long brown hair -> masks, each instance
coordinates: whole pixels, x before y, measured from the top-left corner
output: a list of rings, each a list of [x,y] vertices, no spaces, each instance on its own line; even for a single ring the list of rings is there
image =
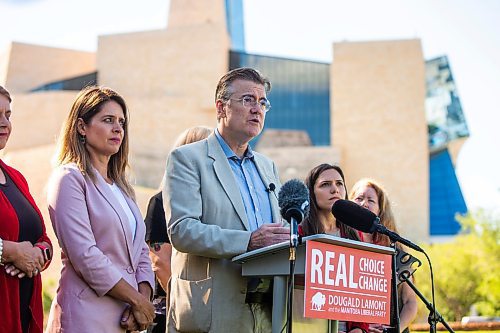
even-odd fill
[[[347,189],[345,183],[345,177],[342,169],[338,166],[325,163],[317,166],[310,171],[306,178],[305,183],[309,191],[310,201],[310,210],[309,215],[301,224],[303,230],[305,235],[321,234],[325,232],[324,227],[319,219],[319,210],[316,197],[314,190],[314,187],[318,178],[324,171],[332,169],[336,170],[340,175],[343,181],[346,195],[345,199],[347,200]],[[340,230],[341,235],[344,237],[355,240],[359,240],[358,233],[352,228],[346,225],[337,219],[336,220],[336,225]]]
[[[71,110],[62,127],[58,142],[58,151],[56,158],[58,164],[75,163],[84,175],[88,175],[95,183],[96,177],[91,161],[89,153],[77,129],[78,119],[81,118],[87,125],[95,115],[100,112],[104,104],[110,101],[114,101],[120,105],[123,111],[125,119],[123,139],[118,152],[110,157],[107,170],[108,176],[113,181],[130,197],[135,198],[135,193],[126,176],[126,172],[128,167],[128,153],[129,149],[128,128],[129,116],[125,101],[118,93],[109,88],[97,86],[90,86],[81,90],[77,96],[72,106]]]
[[[365,178],[358,181],[352,188],[349,196],[351,200],[354,200],[356,192],[363,186],[370,187],[376,192],[378,200],[379,208],[379,215],[380,223],[390,230],[394,232],[398,233],[393,212],[392,210],[390,201],[386,192],[380,183],[371,179]],[[389,246],[391,242],[388,236],[383,235],[376,232],[373,235],[373,243],[378,245]]]

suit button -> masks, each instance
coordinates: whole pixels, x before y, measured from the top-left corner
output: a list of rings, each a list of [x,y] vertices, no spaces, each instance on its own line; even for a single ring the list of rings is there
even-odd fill
[[[134,269],[130,266],[128,268],[127,266],[127,271],[129,274],[133,274],[134,273]]]

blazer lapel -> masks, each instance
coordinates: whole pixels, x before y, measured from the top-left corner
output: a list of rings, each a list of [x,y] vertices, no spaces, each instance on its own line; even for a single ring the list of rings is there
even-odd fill
[[[273,223],[281,222],[281,218],[279,206],[278,201],[278,192],[280,187],[279,184],[279,180],[275,179],[274,174],[269,170],[265,169],[265,163],[261,159],[260,155],[254,153],[254,159],[256,167],[263,182],[266,188],[269,189],[269,186],[272,182],[275,186],[275,191],[268,191],[269,201],[270,199],[273,221]]]
[[[126,245],[130,262],[133,263],[132,246],[133,246],[132,231],[128,222],[127,217],[120,204],[112,191],[109,186],[98,172],[98,171],[94,169],[94,173],[96,174],[96,181],[95,185],[96,187],[103,197],[111,206],[118,216],[126,241]]]
[[[137,252],[139,252],[142,250],[142,246],[137,245],[144,243],[145,239],[145,230],[138,225],[144,222],[140,211],[135,201],[126,195],[125,194],[125,199],[135,218],[137,225],[135,237],[133,240],[133,253],[132,258],[135,258],[137,256]],[[134,261],[131,262],[134,263]]]
[[[211,134],[208,139],[208,156],[214,159],[213,167],[216,175],[223,188],[230,200],[240,219],[246,230],[250,230],[249,223],[247,219],[242,198],[232,170],[226,157],[219,143],[215,134]]]

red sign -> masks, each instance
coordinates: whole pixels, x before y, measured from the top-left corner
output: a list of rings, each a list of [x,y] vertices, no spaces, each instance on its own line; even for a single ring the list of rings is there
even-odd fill
[[[383,254],[315,241],[307,241],[306,256],[304,317],[373,323],[390,324],[391,286],[392,258],[390,254]]]

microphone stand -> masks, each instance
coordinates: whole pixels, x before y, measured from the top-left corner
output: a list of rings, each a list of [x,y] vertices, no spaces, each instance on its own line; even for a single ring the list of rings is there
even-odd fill
[[[291,217],[290,226],[290,254],[289,258],[290,264],[290,270],[288,282],[288,291],[287,314],[287,333],[292,333],[292,312],[293,308],[294,280],[294,271],[295,267],[296,251],[298,244],[298,225],[297,220],[293,217]]]
[[[397,264],[397,252],[396,245],[394,241],[392,241],[390,245],[390,247],[394,249],[392,256],[392,291],[391,296],[392,294],[392,301],[394,310],[395,328],[397,333],[401,332],[400,331],[400,320],[398,298],[397,281],[397,277],[396,273],[397,269],[396,262]]]
[[[432,265],[429,257],[425,251],[416,245],[404,239],[398,235],[392,232],[387,232],[386,235],[392,240],[391,247],[395,248],[395,242],[402,242],[406,245],[424,254],[429,264],[431,280],[432,303],[428,302],[425,298],[416,288],[409,280],[407,276],[401,275],[400,279],[408,283],[408,284],[416,293],[421,299],[430,311],[428,319],[430,333],[436,333],[436,326],[438,321],[442,323],[446,327],[448,331],[452,333],[454,332],[444,320],[440,314],[437,311],[435,307],[434,290],[434,282]],[[393,261],[393,275],[396,271],[396,254],[394,254]],[[397,328],[399,333],[399,308],[397,308]],[[397,296],[395,305],[397,305]]]
[[[431,326],[430,331],[432,332],[436,330],[436,325],[439,321],[450,333],[454,333],[454,331],[443,318],[440,313],[436,310],[434,310],[434,307],[424,296],[411,281],[408,277],[404,275],[400,275],[400,279],[408,284],[422,301],[430,312],[428,319],[429,323]]]

